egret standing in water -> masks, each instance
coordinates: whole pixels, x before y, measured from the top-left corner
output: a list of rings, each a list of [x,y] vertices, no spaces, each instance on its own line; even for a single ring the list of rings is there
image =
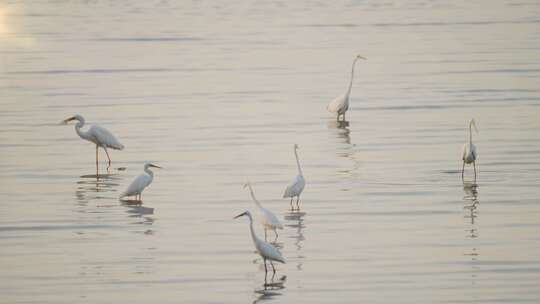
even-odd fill
[[[352,87],[353,82],[355,65],[358,59],[367,59],[359,55],[357,55],[354,60],[352,65],[350,82],[348,87],[344,94],[341,95],[336,98],[326,107],[329,112],[337,113],[337,120],[338,122],[341,115],[345,122],[345,114],[349,107],[349,99]]]
[[[476,180],[476,175],[477,177],[475,161],[476,161],[478,155],[476,147],[472,142],[472,127],[474,126],[475,131],[478,133],[478,130],[474,119],[471,119],[469,123],[469,142],[464,144],[462,150],[462,158],[463,162],[462,171],[462,180],[464,177],[464,172],[465,164],[473,164],[474,170],[475,182]]]
[[[249,182],[244,185],[244,188],[248,187],[251,195],[252,199],[259,209],[261,213],[265,234],[265,241],[267,238],[267,230],[273,230],[275,234],[276,240],[278,236],[277,229],[283,229],[283,225],[275,215],[269,210],[263,207],[259,201],[256,198],[250,183]]]
[[[145,163],[144,168],[144,172],[137,176],[131,183],[125,191],[121,194],[120,198],[132,196],[136,196],[136,200],[141,200],[141,196],[144,189],[152,183],[154,174],[149,168],[151,167],[156,168],[162,168],[158,166],[150,163]]]
[[[98,165],[98,148],[100,147],[104,149],[108,158],[108,168],[111,164],[111,159],[109,154],[107,148],[110,148],[118,150],[122,150],[124,147],[116,138],[113,134],[106,129],[98,125],[92,125],[86,132],[81,130],[85,123],[85,119],[80,115],[76,115],[71,117],[64,120],[63,123],[67,124],[69,122],[73,120],[77,120],[78,122],[75,126],[75,131],[81,138],[96,144],[96,169]]]
[[[284,193],[283,198],[291,198],[290,204],[291,206],[291,210],[294,210],[293,203],[293,198],[297,196],[296,204],[299,211],[299,202],[300,196],[305,186],[305,181],[299,161],[297,150],[299,148],[297,144],[294,144],[294,151],[296,159],[298,170],[298,174],[292,182],[286,188]]]
[[[242,216],[247,216],[250,221],[250,230],[253,242],[258,253],[263,259],[265,269],[265,273],[267,272],[267,268],[266,261],[269,260],[273,270],[274,275],[276,271],[272,262],[274,261],[278,262],[285,263],[285,260],[279,251],[271,244],[258,238],[255,233],[253,226],[253,221],[251,213],[248,211],[245,212],[233,218],[235,219]]]

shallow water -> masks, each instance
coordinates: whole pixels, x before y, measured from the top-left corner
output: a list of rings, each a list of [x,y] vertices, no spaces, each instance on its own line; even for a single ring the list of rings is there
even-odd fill
[[[279,303],[537,303],[540,296],[540,210],[538,185],[540,180],[540,70],[539,3],[532,1],[457,1],[449,3],[427,1],[277,2],[273,3],[140,1],[8,1],[0,4],[0,105],[0,259],[1,303],[109,303],[113,302],[212,303],[272,302]],[[284,222],[277,243],[288,262],[265,280],[264,268],[251,243],[246,217],[232,221],[232,217],[254,206],[242,185],[251,180],[257,197]],[[78,112],[90,123],[98,123],[112,131],[127,148],[123,151],[112,151],[113,167],[107,172],[102,151],[99,178],[95,176],[94,147],[59,122]],[[144,193],[142,206],[119,201],[117,196],[142,169],[143,161],[152,161],[165,168],[155,172],[155,181]],[[346,88],[353,56],[359,52],[369,60],[358,62],[347,125],[338,125],[324,107]],[[296,175],[292,144],[300,144],[299,154],[307,182],[299,212],[288,212],[288,201],[280,198],[287,183]],[[468,139],[467,121],[475,116],[480,132],[472,136],[479,150],[477,185],[472,182],[472,167],[467,167],[465,184],[461,180],[460,146]]]

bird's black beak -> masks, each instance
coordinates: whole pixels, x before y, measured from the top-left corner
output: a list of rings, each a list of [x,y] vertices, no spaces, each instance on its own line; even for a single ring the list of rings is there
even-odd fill
[[[150,164],[149,167],[152,167],[162,169],[162,167],[156,165]]]
[[[244,213],[238,215],[233,218],[234,219],[238,218],[242,216],[246,215],[246,212],[242,212]]]

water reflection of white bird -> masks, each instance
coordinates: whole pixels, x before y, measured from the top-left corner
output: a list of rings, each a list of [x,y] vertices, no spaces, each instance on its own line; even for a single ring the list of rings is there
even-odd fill
[[[341,95],[336,98],[326,107],[329,112],[337,113],[337,120],[339,121],[340,116],[342,116],[344,122],[345,120],[345,114],[349,107],[349,99],[352,87],[353,82],[355,65],[358,59],[367,59],[359,55],[357,55],[354,60],[352,65],[350,82],[348,87],[344,94]]]
[[[162,168],[158,166],[150,163],[145,163],[144,168],[144,172],[135,178],[128,187],[121,195],[120,198],[131,196],[136,196],[136,199],[141,200],[141,195],[144,189],[152,183],[153,179],[153,172],[149,169],[150,167],[157,168]]]
[[[244,188],[248,187],[251,195],[252,199],[259,209],[261,213],[265,234],[265,241],[267,237],[267,230],[271,230],[275,232],[276,240],[278,236],[277,229],[283,229],[283,225],[276,216],[276,215],[269,210],[263,207],[259,201],[256,198],[250,183],[249,182],[244,185]]]
[[[64,120],[63,123],[67,124],[69,122],[73,120],[77,120],[78,122],[75,126],[76,132],[81,138],[96,144],[96,168],[98,164],[98,148],[100,147],[104,149],[108,158],[108,166],[110,167],[111,163],[111,159],[109,154],[107,148],[110,148],[118,150],[122,150],[124,147],[116,138],[113,134],[106,129],[98,125],[92,125],[86,132],[81,130],[85,123],[85,119],[80,115],[76,115],[71,117]]]
[[[472,142],[472,127],[474,126],[475,131],[478,133],[478,130],[474,119],[471,119],[469,123],[469,142],[464,144],[462,150],[462,158],[463,162],[462,171],[462,180],[464,177],[464,172],[465,164],[471,164],[472,162],[474,169],[475,179],[476,181],[476,167],[475,162],[476,160],[478,155],[476,147]]]
[[[291,198],[290,204],[291,206],[291,210],[294,210],[293,203],[293,198],[297,196],[296,204],[299,211],[299,202],[300,196],[305,186],[305,181],[301,167],[299,161],[297,150],[299,148],[296,143],[294,146],[294,151],[296,159],[298,170],[298,174],[292,182],[286,188],[284,193],[283,198]]]
[[[279,251],[271,244],[258,238],[255,233],[253,226],[253,219],[251,213],[247,211],[238,215],[234,219],[238,218],[242,216],[247,216],[250,221],[250,230],[253,242],[258,253],[263,259],[265,270],[265,274],[267,271],[267,267],[266,262],[268,259],[272,267],[274,275],[276,271],[272,262],[274,261],[278,262],[285,263],[285,260]]]

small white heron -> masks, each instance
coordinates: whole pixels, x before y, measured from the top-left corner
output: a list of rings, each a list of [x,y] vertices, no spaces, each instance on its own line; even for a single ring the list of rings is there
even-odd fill
[[[250,221],[250,230],[253,242],[258,253],[263,259],[265,270],[265,274],[267,271],[267,267],[266,262],[268,259],[272,267],[274,273],[276,272],[275,268],[272,262],[274,261],[278,262],[285,263],[285,260],[279,251],[271,244],[258,238],[255,233],[253,226],[253,219],[251,213],[247,211],[243,213],[238,215],[233,219],[243,216],[247,216]]]
[[[121,195],[120,198],[132,196],[136,196],[136,199],[141,200],[141,195],[145,188],[151,184],[154,176],[153,172],[149,169],[150,167],[157,168],[162,168],[158,166],[150,163],[145,163],[144,168],[144,172],[137,176],[131,183],[127,188]]]
[[[293,198],[297,196],[296,204],[299,211],[299,202],[300,196],[305,186],[305,181],[300,164],[298,155],[297,150],[300,147],[296,144],[294,144],[294,151],[296,159],[298,170],[298,174],[295,178],[287,187],[283,195],[283,198],[291,198],[290,205],[291,203],[291,210],[294,210],[293,203]]]
[[[107,148],[111,148],[113,149],[120,150],[124,149],[124,145],[119,142],[113,134],[106,129],[98,125],[92,125],[86,132],[81,130],[85,123],[85,119],[80,115],[77,114],[64,120],[63,123],[66,124],[73,120],[77,120],[78,122],[75,126],[75,131],[81,138],[96,144],[96,168],[98,165],[98,148],[100,147],[104,149],[108,158],[108,166],[110,167],[111,163],[111,159],[109,154]]]
[[[478,153],[475,145],[473,144],[472,139],[472,126],[478,134],[478,130],[474,119],[471,119],[469,123],[469,142],[464,144],[462,150],[462,158],[463,162],[462,171],[462,180],[464,177],[464,172],[465,164],[471,164],[472,162],[474,169],[475,179],[476,181],[476,167],[475,163],[478,156]]]
[[[249,182],[244,185],[244,188],[248,187],[251,195],[252,199],[259,209],[261,213],[262,222],[264,227],[265,235],[265,241],[267,238],[267,230],[271,230],[275,232],[276,240],[278,236],[277,229],[283,229],[283,225],[276,216],[276,215],[269,210],[263,207],[259,201],[255,197],[251,184]]]
[[[341,115],[345,122],[345,114],[349,107],[349,99],[352,87],[353,82],[355,65],[358,59],[365,59],[367,58],[357,55],[354,60],[352,65],[350,82],[348,87],[344,94],[340,95],[327,105],[327,110],[330,112],[337,113],[337,120],[338,122]]]

